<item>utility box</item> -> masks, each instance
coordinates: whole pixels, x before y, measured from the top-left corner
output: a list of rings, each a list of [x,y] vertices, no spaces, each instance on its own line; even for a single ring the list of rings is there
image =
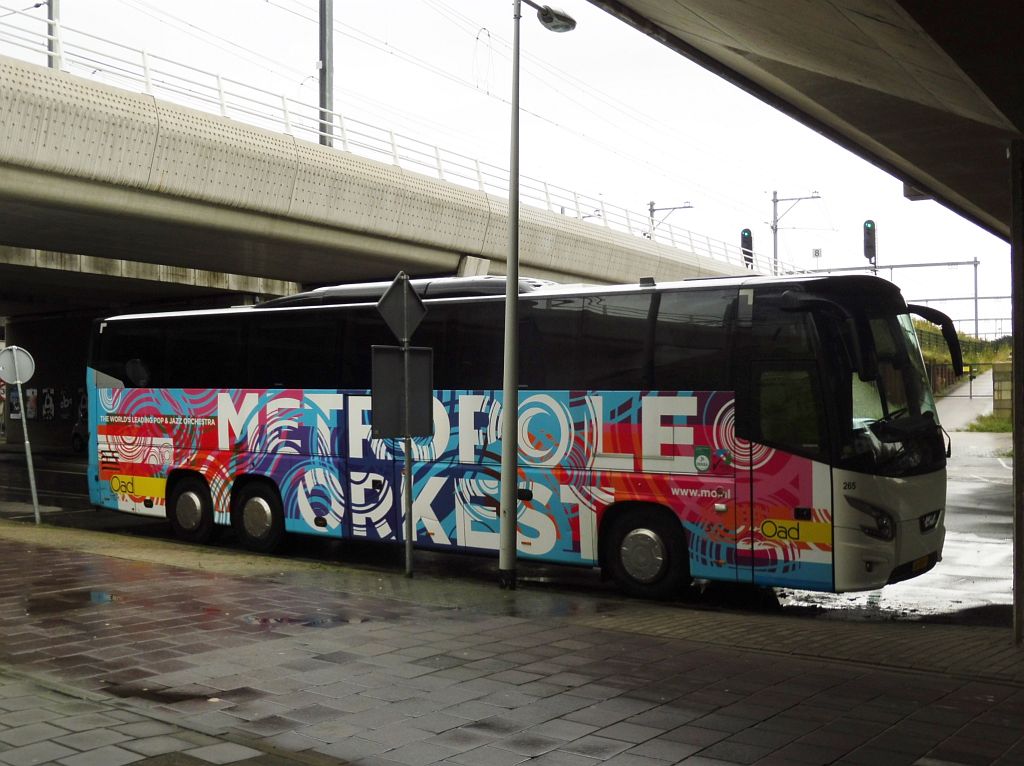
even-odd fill
[[[993,412],[996,416],[1008,418],[1012,418],[1012,362],[994,362],[993,367]]]

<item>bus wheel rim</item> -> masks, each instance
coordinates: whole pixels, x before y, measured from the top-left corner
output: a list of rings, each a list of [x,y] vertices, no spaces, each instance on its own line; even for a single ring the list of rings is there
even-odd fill
[[[263,497],[254,497],[247,500],[242,509],[242,518],[245,531],[252,538],[262,538],[268,533],[272,526],[273,519],[272,510],[268,502]]]
[[[201,523],[203,507],[202,499],[196,492],[188,491],[181,494],[176,503],[174,511],[178,523],[181,528],[188,531],[193,531],[197,529]]]
[[[651,530],[643,528],[638,528],[630,531],[624,538],[620,547],[620,557],[625,572],[633,579],[642,583],[653,583],[662,573],[666,564],[667,552],[665,545],[660,536]]]

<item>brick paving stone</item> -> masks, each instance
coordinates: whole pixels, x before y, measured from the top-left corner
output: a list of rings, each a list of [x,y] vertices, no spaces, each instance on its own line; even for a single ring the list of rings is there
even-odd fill
[[[119,747],[112,745],[61,758],[56,761],[64,766],[121,766],[141,760],[144,756]]]
[[[0,709],[11,711],[45,708],[48,700],[44,697],[36,695],[23,695],[15,697],[0,698]]]
[[[415,742],[388,751],[382,756],[390,761],[408,766],[426,766],[459,755],[459,751],[436,744],[423,742]]]
[[[107,714],[98,712],[92,712],[84,714],[62,717],[54,717],[52,713],[50,720],[53,724],[70,731],[84,731],[90,729],[104,727],[117,727],[122,724],[119,719]],[[65,712],[62,707],[60,712]]]
[[[299,730],[303,735],[322,742],[332,743],[363,732],[364,728],[359,726],[342,723],[335,721],[330,721],[305,727]]]
[[[665,733],[665,729],[639,725],[626,722],[620,722],[595,732],[600,736],[637,744]]]
[[[494,746],[532,757],[557,749],[565,744],[565,740],[548,737],[531,732],[519,732],[510,736],[494,741]]]
[[[155,736],[170,733],[174,731],[174,727],[162,722],[149,720],[144,720],[131,723],[126,723],[113,727],[115,731],[117,731],[131,738],[142,738]],[[114,718],[116,716],[112,715],[108,717]]]
[[[362,758],[385,752],[393,748],[388,745],[359,737],[353,736],[330,743],[319,743],[312,748],[313,751],[336,759],[340,759],[344,762],[357,761]]]
[[[684,725],[661,735],[666,739],[705,747],[727,738],[730,733],[711,729],[707,729],[693,725]]]
[[[457,754],[448,759],[451,763],[463,764],[467,766],[512,766],[527,761],[530,757],[492,746],[487,745],[475,749]]]
[[[362,732],[359,736],[372,741],[378,741],[396,748],[413,742],[435,738],[433,733],[417,729],[410,725],[402,726],[390,725],[383,727]]]
[[[434,736],[426,741],[431,743],[438,744],[463,752],[478,748],[494,741],[493,737],[482,732],[474,732],[459,728],[450,730]]]
[[[564,741],[571,741],[596,731],[598,727],[569,720],[562,718],[551,720],[529,729],[531,733]]]
[[[165,735],[158,735],[121,743],[120,747],[148,756],[162,755],[167,753],[178,752],[194,748],[193,744],[177,737]]]
[[[710,746],[699,753],[703,756],[709,758],[714,758],[739,764],[751,764],[772,752],[776,748],[757,745],[741,743],[730,740],[726,740]]]
[[[447,712],[439,711],[415,717],[412,721],[416,728],[435,733],[439,733],[465,725],[466,719],[446,713]]]
[[[263,755],[260,751],[247,747],[229,742],[225,742],[193,749],[185,753],[190,756],[214,764],[230,764]]]
[[[640,755],[628,751],[614,756],[606,761],[603,762],[602,766],[668,766],[673,762]]]
[[[529,761],[529,766],[599,766],[602,762],[590,757],[564,751],[565,750],[555,750],[541,755]]]
[[[61,758],[74,754],[75,750],[47,741],[44,741],[0,752],[0,763],[6,764],[10,766],[28,766],[38,764],[51,763]]]
[[[130,738],[112,729],[99,728],[82,731],[51,739],[53,741],[65,746],[81,751],[90,750],[104,746],[118,744]]]
[[[587,735],[576,740],[564,744],[559,747],[560,750],[603,760],[631,748],[631,744],[626,742],[593,735]]]
[[[10,712],[0,716],[0,724],[7,728],[11,728],[44,721],[48,721],[53,718],[53,711],[39,708],[28,708],[26,709]]]
[[[13,747],[17,747],[53,739],[71,732],[44,722],[11,728],[0,733],[0,741]]]
[[[468,730],[482,733],[497,737],[502,737],[521,730],[523,727],[521,723],[509,719],[503,715],[499,715],[482,719],[462,727]]]

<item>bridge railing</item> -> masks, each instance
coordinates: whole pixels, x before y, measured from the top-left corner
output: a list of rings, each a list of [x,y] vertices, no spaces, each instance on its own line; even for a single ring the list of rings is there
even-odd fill
[[[51,37],[47,19],[0,4],[0,53],[43,65],[51,54],[60,70],[130,91],[142,92],[169,102],[315,142],[328,135],[334,148],[498,196],[508,196],[509,170],[334,111],[322,113],[317,106],[82,31],[57,24]],[[524,175],[520,180],[521,203],[666,245],[696,255],[741,267],[747,264],[739,246],[663,222],[655,222],[648,215]],[[772,257],[754,252],[749,264],[756,272],[773,273]],[[800,271],[791,265],[779,262],[778,273]]]

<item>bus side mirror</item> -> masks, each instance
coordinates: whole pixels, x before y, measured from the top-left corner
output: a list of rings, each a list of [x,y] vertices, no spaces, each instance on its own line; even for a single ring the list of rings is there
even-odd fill
[[[958,377],[962,376],[964,371],[962,351],[956,331],[952,321],[946,314],[929,306],[913,304],[908,304],[909,311],[927,321],[940,327],[949,350],[954,374]]]
[[[870,332],[847,308],[829,298],[812,293],[789,290],[782,294],[782,309],[789,311],[803,311],[823,314],[841,322],[852,342],[850,350],[852,364],[861,380],[867,382],[878,378],[878,367]]]

